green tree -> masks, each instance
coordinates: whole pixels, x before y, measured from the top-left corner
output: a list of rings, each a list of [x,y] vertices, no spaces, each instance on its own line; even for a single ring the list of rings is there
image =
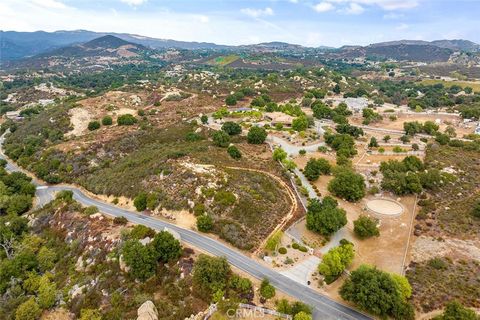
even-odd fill
[[[327,175],[331,173],[331,166],[329,162],[325,159],[322,158],[318,159],[311,158],[307,163],[305,167],[303,172],[305,176],[308,180],[313,181],[317,180],[320,175],[322,174]]]
[[[241,158],[242,156],[241,152],[240,151],[236,146],[232,145],[227,148],[227,152],[232,158],[237,160]]]
[[[197,229],[202,232],[209,232],[213,227],[213,219],[208,215],[201,215],[197,217]]]
[[[331,197],[327,196],[320,203],[320,200],[316,199],[311,200],[307,208],[307,229],[318,232],[323,235],[328,236],[336,232],[347,223],[346,213],[344,209],[338,208],[338,204],[336,200]]]
[[[268,279],[263,279],[261,283],[260,290],[260,294],[262,297],[266,299],[270,299],[274,297],[276,293],[275,287],[273,287],[270,283]]]
[[[274,149],[272,157],[273,157],[273,160],[278,161],[282,161],[286,159],[287,157],[287,153],[280,147],[278,147]]]
[[[88,123],[88,130],[93,131],[99,129],[101,125],[100,126],[100,122],[96,121],[92,121]]]
[[[307,117],[304,115],[303,115],[293,119],[292,124],[292,129],[299,132],[307,129],[309,125],[309,121]]]
[[[336,280],[342,273],[351,263],[354,257],[354,253],[353,244],[349,242],[345,242],[345,243],[337,247],[331,249],[323,256],[322,261],[318,267],[319,273],[325,277],[325,282],[329,284]]]
[[[379,236],[379,230],[377,226],[378,222],[378,220],[377,219],[371,218],[365,215],[361,215],[358,219],[354,221],[354,232],[359,238],[364,239],[369,238],[375,236]]]
[[[225,290],[228,280],[231,275],[231,270],[226,258],[211,257],[201,253],[195,263],[193,271],[193,283],[201,290],[197,291],[201,294],[204,294],[210,297],[219,290]]]
[[[142,281],[144,281],[151,277],[155,274],[157,263],[157,253],[149,246],[144,246],[137,240],[132,239],[125,242],[122,252],[125,262],[130,269],[129,273],[134,277]]]
[[[359,200],[365,196],[365,184],[364,179],[362,175],[356,173],[350,169],[346,168],[339,168],[334,174],[334,179],[329,182],[328,186],[328,190],[333,194],[348,201],[355,202]]]
[[[264,127],[252,126],[249,130],[249,131],[247,135],[247,141],[252,144],[263,144],[267,137],[267,133]]]
[[[102,125],[108,126],[113,124],[113,120],[111,116],[106,116],[102,118]]]
[[[313,112],[314,117],[318,119],[331,119],[333,115],[333,110],[323,103],[323,102],[317,101],[313,103],[311,107]]]
[[[391,140],[391,136],[389,135],[385,135],[383,138],[384,142],[387,143]]]
[[[379,317],[385,317],[389,316],[395,319],[414,319],[414,311],[412,306],[406,302],[396,281],[390,274],[366,265],[362,265],[356,270],[352,272],[350,277],[346,280],[340,289],[340,295],[344,300],[352,302],[357,305],[360,309],[365,310]]]
[[[42,311],[37,303],[33,297],[32,297],[27,300],[21,304],[20,304],[15,313],[15,320],[36,320],[40,318]]]
[[[157,258],[160,262],[165,263],[177,260],[181,256],[182,252],[182,248],[180,243],[170,232],[166,231],[159,231],[155,236],[151,244],[156,254]]]
[[[142,211],[146,210],[147,206],[147,200],[148,196],[147,193],[143,192],[140,192],[134,199],[134,205],[137,211]]]
[[[214,131],[212,138],[215,146],[226,148],[230,143],[230,136],[224,131],[217,131],[215,133]]]
[[[368,146],[371,148],[375,148],[379,146],[377,139],[375,137],[371,137],[370,141]]]
[[[222,126],[221,129],[230,135],[237,135],[241,133],[242,132],[242,128],[241,127],[238,123],[230,121],[226,121]]]
[[[208,116],[206,115],[202,115],[200,119],[203,124],[207,124],[208,122]]]

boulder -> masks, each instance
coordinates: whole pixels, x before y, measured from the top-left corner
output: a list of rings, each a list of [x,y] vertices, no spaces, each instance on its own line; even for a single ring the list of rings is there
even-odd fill
[[[158,320],[158,312],[155,306],[152,301],[148,300],[147,299],[140,307],[137,311],[137,320]]]

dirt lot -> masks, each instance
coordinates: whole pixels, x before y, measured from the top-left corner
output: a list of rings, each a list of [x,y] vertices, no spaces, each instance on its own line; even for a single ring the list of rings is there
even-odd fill
[[[463,125],[463,121],[459,115],[427,114],[422,113],[417,114],[413,113],[396,115],[398,120],[392,121],[389,118],[390,113],[385,113],[383,115],[384,119],[378,122],[369,124],[369,126],[374,127],[393,130],[403,130],[403,123],[408,122],[417,121],[423,123],[427,121],[433,121],[440,120],[440,131],[444,131],[450,122],[454,127],[459,137],[469,134],[474,132],[475,126],[472,124],[468,125]],[[351,123],[355,125],[361,125],[363,120],[361,116],[351,117]]]

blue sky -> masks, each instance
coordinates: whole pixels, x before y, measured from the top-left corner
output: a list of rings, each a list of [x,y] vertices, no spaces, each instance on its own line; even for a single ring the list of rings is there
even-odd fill
[[[264,0],[109,0],[105,1],[83,0],[0,0],[0,30],[30,31],[41,30],[49,31],[82,29],[107,32],[125,32],[154,37],[190,41],[205,41],[223,44],[246,44],[271,41],[282,41],[310,46],[337,46],[358,44],[363,45],[376,42],[404,39],[417,39],[426,40],[463,38],[480,43],[480,0]]]

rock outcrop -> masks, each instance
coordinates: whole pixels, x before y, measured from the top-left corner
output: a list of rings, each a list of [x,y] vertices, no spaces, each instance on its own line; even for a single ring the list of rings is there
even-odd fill
[[[149,300],[146,300],[140,307],[137,311],[137,320],[158,320],[158,312],[153,302]]]

